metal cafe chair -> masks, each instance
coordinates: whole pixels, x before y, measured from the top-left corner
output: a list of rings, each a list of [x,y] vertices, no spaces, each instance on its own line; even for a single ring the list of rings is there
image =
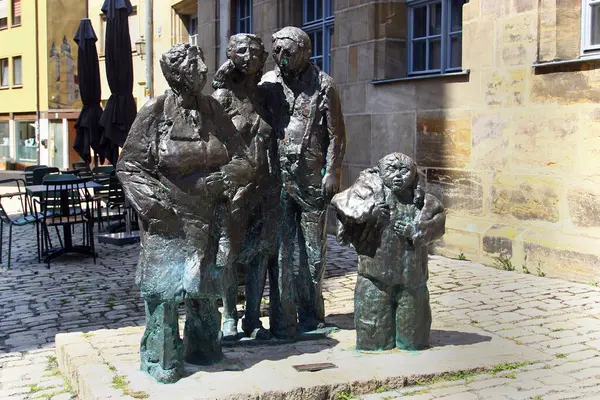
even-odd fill
[[[72,165],[73,170],[75,170],[89,168],[89,164],[84,161],[80,162],[73,162]]]
[[[66,175],[47,177],[44,183],[46,187],[45,194],[42,200],[37,204],[42,215],[42,238],[40,242],[42,247],[42,254],[46,254],[46,261],[49,269],[51,259],[66,252],[74,252],[92,255],[95,263],[96,257],[93,234],[93,226],[94,204],[86,186],[88,180],[65,174]],[[49,227],[53,226],[57,228],[62,226],[64,235],[62,248],[51,253],[46,235]],[[83,226],[83,246],[72,246],[71,228],[77,225]]]
[[[88,163],[84,162],[73,162],[72,165],[73,170],[75,174],[79,177],[84,178],[88,177],[91,178],[92,176],[92,172]]]
[[[0,195],[0,238],[2,239],[2,243],[0,243],[0,264],[2,261],[2,251],[4,238],[3,233],[4,225],[7,224],[9,228],[8,247],[8,263],[7,268],[10,268],[11,261],[12,239],[12,230],[13,226],[24,226],[32,223],[36,223],[37,253],[38,262],[40,261],[41,251],[40,253],[39,228],[37,223],[40,219],[40,215],[32,212],[27,212],[28,203],[26,193],[21,189],[25,187],[25,182],[21,179],[6,179],[4,180],[0,180],[0,185],[9,184],[17,187],[17,191]],[[3,199],[11,198],[16,196],[19,197],[22,212],[18,214],[13,214],[9,215],[6,211],[2,202]]]
[[[123,227],[127,216],[125,205],[125,197],[123,189],[120,182],[116,176],[115,170],[110,174],[108,196],[106,200],[105,214],[100,206],[98,209],[98,231],[100,231],[104,220],[107,220],[108,230],[114,229],[117,227],[111,227],[110,223],[113,220],[123,221]]]
[[[93,181],[103,186],[95,190],[94,193],[94,200],[96,204],[96,217],[98,220],[98,234],[102,226],[102,213],[103,203],[107,205],[109,200],[110,184],[110,176],[115,170],[114,166],[96,166],[92,171],[92,177]]]
[[[42,167],[33,170],[33,185],[41,185],[45,176],[51,174],[60,174],[60,172],[59,168],[55,167]]]
[[[25,177],[25,184],[26,186],[33,185],[33,171],[39,168],[47,168],[47,165],[34,165],[32,166],[28,166],[24,168],[24,172],[26,172]]]

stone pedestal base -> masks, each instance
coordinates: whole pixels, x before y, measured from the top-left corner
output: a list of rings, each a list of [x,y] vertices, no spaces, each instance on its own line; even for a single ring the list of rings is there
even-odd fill
[[[425,378],[454,372],[484,370],[500,363],[535,362],[546,360],[549,356],[475,328],[434,321],[430,339],[431,348],[421,351],[359,352],[355,350],[356,335],[354,330],[342,329],[330,333],[325,337],[289,343],[223,347],[224,360],[215,365],[203,367],[186,364],[184,376],[179,382],[169,385],[160,384],[140,370],[139,344],[144,327],[132,327],[83,333],[60,334],[56,336],[57,354],[60,369],[78,393],[81,400],[112,399],[131,399],[131,395],[159,399],[284,399],[288,398],[329,399],[342,392],[369,393],[383,386],[389,389],[399,388]],[[293,365],[331,363],[338,367],[314,372],[298,372]],[[352,315],[343,315],[345,322],[339,326],[350,326]]]

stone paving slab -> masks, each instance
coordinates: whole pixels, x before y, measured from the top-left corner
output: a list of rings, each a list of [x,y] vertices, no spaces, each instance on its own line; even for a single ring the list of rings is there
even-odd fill
[[[547,361],[549,356],[535,350],[476,328],[440,320],[433,327],[430,349],[419,351],[359,352],[355,350],[355,330],[341,329],[322,339],[269,346],[241,346],[224,348],[225,360],[215,366],[201,367],[186,364],[186,377],[172,385],[159,384],[139,370],[139,344],[143,331],[142,327],[126,328],[79,333],[60,334],[56,336],[57,356],[60,370],[78,390],[80,400],[115,399],[130,399],[132,393],[151,399],[323,399],[336,398],[336,393],[349,392],[357,394],[374,392],[378,387],[399,388],[420,380],[451,373],[485,370],[500,364]],[[297,372],[292,365],[319,363],[334,363],[338,368],[312,372]],[[115,379],[127,382],[126,387],[115,388]]]

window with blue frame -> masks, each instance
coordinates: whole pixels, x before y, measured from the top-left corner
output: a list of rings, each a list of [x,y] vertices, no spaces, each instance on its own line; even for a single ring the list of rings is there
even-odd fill
[[[334,21],[333,0],[303,0],[303,24],[302,29],[308,34],[311,39],[313,47],[311,61],[326,73],[330,73],[330,52],[334,29]]]
[[[253,0],[237,0],[236,5],[236,33],[252,33],[252,16]]]
[[[462,71],[462,6],[469,0],[406,0],[409,8],[408,17],[409,36],[408,55],[408,75],[439,74]]]

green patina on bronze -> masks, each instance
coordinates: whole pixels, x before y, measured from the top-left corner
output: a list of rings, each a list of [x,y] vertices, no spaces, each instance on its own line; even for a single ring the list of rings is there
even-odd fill
[[[355,325],[357,336],[357,350],[387,350],[395,347],[408,350],[424,349],[428,344],[431,325],[431,312],[427,287],[428,273],[427,244],[444,235],[445,213],[440,201],[430,194],[425,194],[414,161],[402,153],[393,153],[381,159],[376,167],[362,172],[357,180],[350,188],[334,197],[332,203],[338,218],[338,239],[340,243],[353,246],[358,254],[358,276],[355,291]]]

